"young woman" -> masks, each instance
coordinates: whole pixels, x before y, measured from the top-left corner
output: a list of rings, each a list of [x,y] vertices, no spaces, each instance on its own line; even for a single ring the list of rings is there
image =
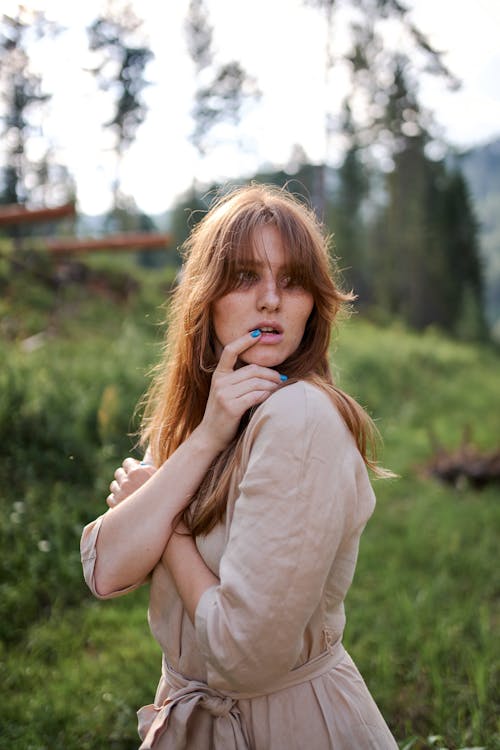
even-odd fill
[[[335,285],[330,271],[327,243],[313,214],[284,190],[261,186],[240,188],[218,201],[194,230],[187,243],[184,273],[171,306],[166,352],[149,394],[141,438],[147,451],[144,463],[126,458],[110,486],[109,511],[85,528],[82,539],[82,557],[86,581],[98,598],[118,596],[150,580],[149,622],[165,656],[155,702],[139,710],[140,749],[247,750],[387,750],[398,748],[358,671],[342,645],[344,601],[354,573],[360,535],[375,506],[366,466],[381,474],[367,454],[374,430],[368,416],[354,400],[334,386],[327,358],[331,326],[342,305],[352,299]]]

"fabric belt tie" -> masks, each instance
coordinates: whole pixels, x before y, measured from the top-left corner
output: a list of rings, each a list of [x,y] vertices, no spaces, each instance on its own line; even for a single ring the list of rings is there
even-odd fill
[[[230,750],[248,750],[249,743],[239,710],[236,705],[236,700],[210,688],[205,683],[191,680],[186,682],[184,687],[177,690],[159,707],[153,704],[143,707],[138,711],[139,725],[139,735],[143,741],[139,750],[152,750],[155,742],[169,728],[162,747],[169,750],[180,750],[188,747],[187,740],[189,721],[194,711],[198,708],[206,710],[215,718],[214,727],[214,737],[215,745]]]
[[[250,746],[246,729],[236,701],[264,696],[306,682],[322,675],[334,668],[342,659],[345,653],[343,646],[339,641],[317,657],[292,670],[274,683],[268,690],[254,693],[221,692],[200,681],[187,679],[163,661],[163,677],[173,690],[161,706],[153,704],[145,706],[138,711],[139,735],[142,741],[139,750],[154,750],[155,742],[169,729],[162,744],[162,750],[182,750],[187,747],[187,738],[190,718],[197,709],[203,709],[213,716],[214,746],[230,750],[249,750]]]

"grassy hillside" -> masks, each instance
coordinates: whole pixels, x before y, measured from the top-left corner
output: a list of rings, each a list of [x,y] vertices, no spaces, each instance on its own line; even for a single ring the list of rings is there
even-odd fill
[[[5,295],[3,312],[17,322],[17,332],[0,339],[1,542],[0,626],[2,635],[0,678],[5,690],[0,711],[0,745],[11,750],[92,750],[137,748],[135,709],[152,700],[160,668],[160,655],[146,624],[147,590],[141,590],[115,602],[93,602],[82,581],[77,547],[82,525],[102,511],[113,469],[133,447],[134,405],[145,387],[145,373],[159,353],[158,304],[167,280],[156,270],[142,277],[142,291],[121,303],[75,288],[56,304],[47,297],[45,311],[30,304],[31,285],[23,295]],[[363,537],[358,571],[347,602],[346,643],[400,742],[404,748],[500,748],[498,646],[493,627],[498,626],[499,576],[496,560],[500,510],[498,485],[475,493],[463,482],[457,487],[443,486],[427,476],[424,469],[433,451],[431,436],[450,448],[458,446],[467,425],[477,446],[485,450],[498,447],[500,432],[500,355],[489,348],[453,343],[433,331],[419,337],[397,326],[379,328],[354,318],[344,325],[331,350],[339,383],[357,397],[375,417],[384,439],[382,462],[400,475],[400,479],[375,482],[379,505]],[[25,338],[44,329],[48,334],[28,344]],[[29,309],[36,320],[26,327]]]

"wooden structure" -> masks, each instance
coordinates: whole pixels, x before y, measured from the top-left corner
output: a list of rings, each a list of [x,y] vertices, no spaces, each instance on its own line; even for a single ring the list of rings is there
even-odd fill
[[[79,253],[110,251],[125,251],[158,250],[167,248],[171,243],[172,239],[170,235],[165,233],[127,232],[128,233],[113,234],[98,238],[76,238],[72,237],[62,238],[39,238],[41,247],[54,255],[71,255]],[[34,209],[19,205],[10,205],[0,206],[0,228],[4,226],[56,221],[76,215],[75,203],[68,203],[54,208],[44,208]]]
[[[95,252],[113,250],[111,251],[156,250],[165,249],[171,242],[171,235],[156,233],[130,233],[110,235],[97,238],[80,239],[76,238],[65,238],[49,239],[44,242],[45,248],[50,252],[56,254],[67,254]]]
[[[68,203],[54,208],[47,208],[31,209],[19,204],[5,205],[0,205],[0,227],[10,225],[17,225],[29,223],[48,222],[68,217],[74,217],[76,213],[75,203]]]

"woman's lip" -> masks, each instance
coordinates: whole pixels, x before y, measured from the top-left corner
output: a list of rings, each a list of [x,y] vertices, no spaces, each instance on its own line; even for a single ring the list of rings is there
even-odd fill
[[[279,334],[283,334],[283,328],[275,321],[262,321],[258,324],[257,324],[253,330],[261,330],[264,328],[272,329]],[[266,331],[262,331],[263,333]]]
[[[264,330],[258,340],[258,343],[267,344],[277,344],[282,341],[284,336],[283,333],[277,333],[265,332]]]

